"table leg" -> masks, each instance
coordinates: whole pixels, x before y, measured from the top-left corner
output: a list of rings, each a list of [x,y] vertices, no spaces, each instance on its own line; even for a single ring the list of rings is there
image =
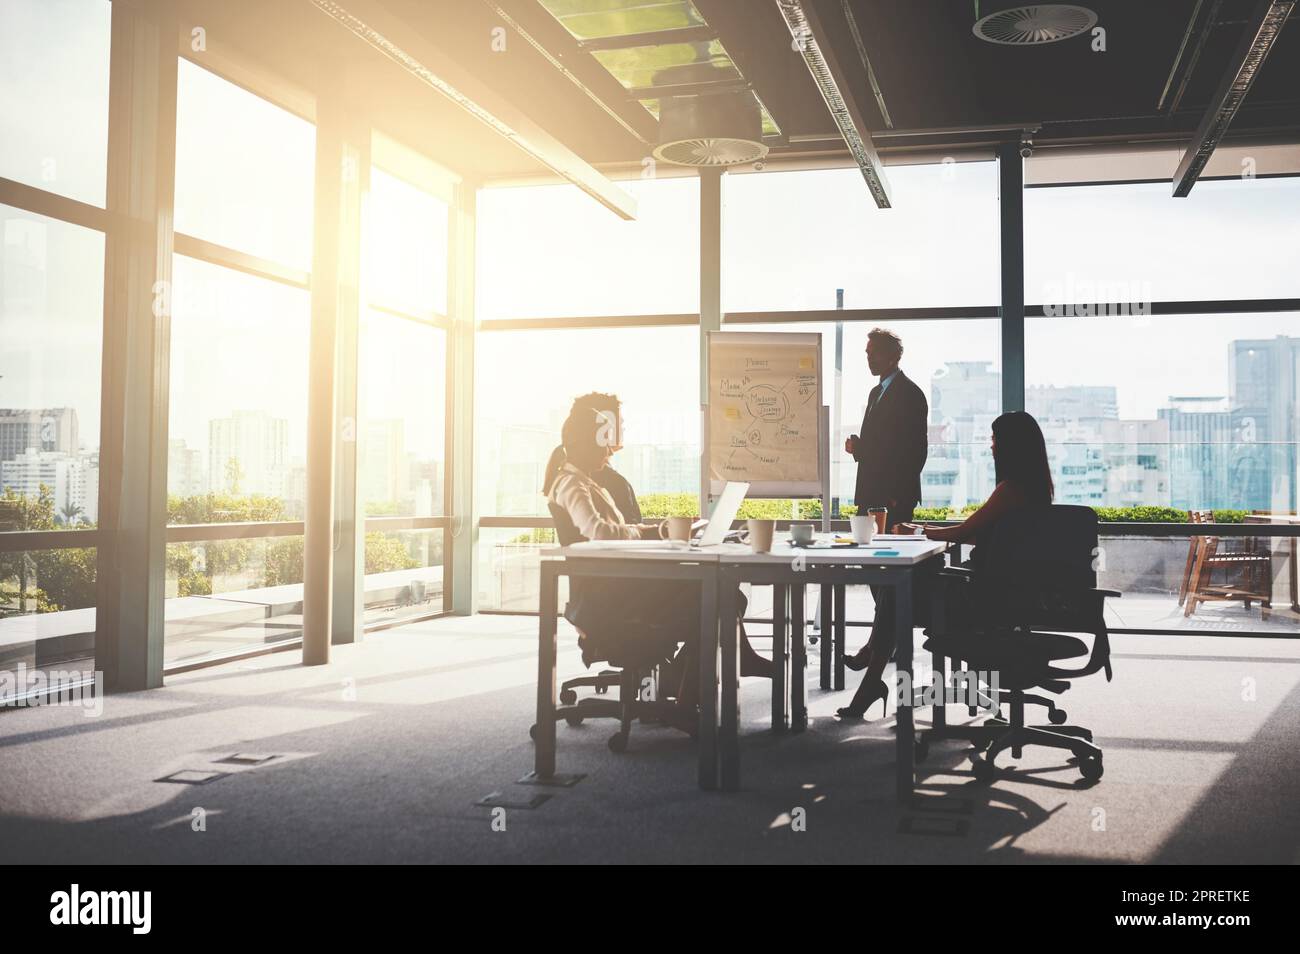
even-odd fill
[[[787,606],[787,586],[783,584],[773,584],[772,622],[772,651],[773,673],[771,692],[771,719],[773,732],[783,732],[788,726],[787,692],[788,654],[786,618]]]
[[[803,584],[797,584],[791,588],[790,598],[791,628],[790,638],[792,647],[790,681],[791,727],[793,731],[803,731],[807,728],[806,682],[805,605],[805,588]]]
[[[721,706],[718,748],[718,759],[720,770],[720,787],[725,791],[733,791],[739,788],[740,762],[738,735],[739,715],[738,691],[739,669],[739,657],[737,584],[734,578],[725,572],[718,572],[718,627],[720,634],[721,660]]]
[[[821,643],[820,662],[820,690],[829,691],[832,685],[833,624],[832,595],[832,585],[823,583],[820,587],[820,639]]]
[[[913,653],[912,573],[909,569],[900,571],[894,578],[893,593],[895,602],[896,642],[896,661],[897,679],[909,691],[898,693],[896,753],[896,793],[900,804],[910,801],[915,781],[915,746],[912,685]]]
[[[935,687],[937,693],[932,715],[932,728],[941,732],[946,726],[945,692],[946,678],[946,659],[942,653],[932,650],[931,658]],[[932,588],[931,611],[931,625],[933,632],[947,636],[946,627],[945,603],[942,586],[937,581]]]
[[[838,692],[845,688],[846,609],[846,584],[835,584],[834,591],[834,688]]]
[[[542,560],[540,578],[537,700],[536,706],[535,775],[539,778],[550,778],[555,774],[556,760],[556,716],[558,577],[558,567],[555,561]]]
[[[1290,537],[1290,576],[1289,581],[1290,589],[1291,607],[1293,611],[1300,612],[1300,595],[1297,591],[1297,583],[1300,578],[1300,568],[1297,563],[1298,551],[1298,542],[1296,537]]]
[[[718,664],[719,642],[718,591],[717,569],[711,565],[701,565],[701,613],[699,643],[699,723],[698,782],[701,789],[712,790],[717,788],[718,780]]]

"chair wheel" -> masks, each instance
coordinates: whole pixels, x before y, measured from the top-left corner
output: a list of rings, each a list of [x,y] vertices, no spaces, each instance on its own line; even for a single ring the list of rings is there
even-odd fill
[[[609,686],[604,685],[599,685],[595,687],[595,693],[598,695],[607,695]]]
[[[537,737],[537,731],[538,727],[535,723],[530,726],[529,731],[530,740],[531,739],[535,741]]]
[[[974,759],[972,767],[975,777],[979,782],[984,783],[990,782],[994,779],[996,772],[996,768],[994,762],[986,756],[981,756]]]
[[[922,739],[918,739],[915,745],[915,759],[918,763],[923,762],[928,758],[929,752],[929,744],[927,740]]]
[[[565,715],[565,722],[571,727],[578,727],[582,725],[584,720],[584,716],[577,714]]]
[[[1104,770],[1102,759],[1098,756],[1088,756],[1079,760],[1078,767],[1081,775],[1084,780],[1091,781],[1097,781],[1102,777]]]
[[[620,732],[610,737],[607,743],[609,749],[616,753],[622,753],[626,751],[628,743],[628,736]]]
[[[1048,713],[1049,722],[1054,725],[1061,725],[1065,723],[1068,717],[1066,711],[1058,708],[1054,708]]]
[[[571,689],[563,689],[559,695],[559,702],[563,705],[574,705],[577,701],[577,695],[575,691]]]

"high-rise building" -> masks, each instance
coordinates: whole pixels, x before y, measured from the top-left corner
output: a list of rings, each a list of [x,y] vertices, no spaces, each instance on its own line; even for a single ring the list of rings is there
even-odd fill
[[[1233,438],[1233,416],[1228,407],[1228,398],[1221,396],[1171,396],[1168,407],[1157,409],[1158,419],[1166,424],[1170,449],[1170,505],[1180,509],[1191,510],[1233,505],[1234,495],[1229,485],[1229,460]]]
[[[75,409],[68,407],[40,409],[0,409],[0,462],[11,460],[29,450],[75,454],[79,451],[78,419]]]
[[[922,476],[922,507],[948,507],[959,510],[966,505],[985,501],[995,485],[994,468],[988,440],[992,421],[1001,411],[1001,376],[988,361],[949,362],[931,377],[930,388],[929,455]]]
[[[1168,506],[1171,502],[1168,422],[1164,420],[1106,420],[1101,422],[1102,458],[1106,480],[1105,501],[1107,506],[1129,507],[1134,506]]]
[[[98,456],[41,451],[29,448],[14,458],[0,463],[0,491],[7,490],[28,498],[38,498],[42,487],[47,487],[52,497],[55,518],[62,521],[93,523],[98,519]]]
[[[1300,476],[1297,442],[1300,438],[1300,337],[1279,336],[1269,339],[1241,339],[1233,342],[1229,371],[1229,404],[1235,426],[1231,468],[1232,478],[1240,487],[1241,508],[1292,513],[1297,509],[1297,486]]]
[[[260,411],[235,411],[231,417],[209,421],[209,486],[215,492],[264,495],[279,498],[283,498],[288,465],[288,421]]]
[[[197,496],[207,492],[207,475],[203,466],[202,453],[198,448],[188,448],[184,439],[170,439],[168,450],[168,465],[167,482],[169,494],[182,497]]]
[[[363,503],[379,505],[401,505],[409,495],[410,480],[405,447],[404,419],[368,419],[363,426],[361,437],[359,475],[361,482],[361,496]]]
[[[1119,418],[1117,388],[1113,386],[1071,385],[1040,385],[1026,387],[1025,392],[1025,410],[1032,415],[1042,424],[1048,421],[1114,420]]]

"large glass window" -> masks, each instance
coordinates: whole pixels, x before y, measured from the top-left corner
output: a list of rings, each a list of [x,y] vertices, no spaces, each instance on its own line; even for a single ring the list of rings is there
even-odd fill
[[[103,234],[0,205],[0,537],[6,532],[93,529],[98,521],[101,330],[103,311],[104,238]],[[95,623],[95,550],[72,548],[0,553],[0,667],[61,665],[92,658]]]
[[[639,200],[636,220],[623,221],[572,185],[485,189],[478,194],[476,306],[479,319],[609,315],[698,313],[699,305],[698,267],[699,245],[698,180],[690,177],[620,181],[616,184]]]
[[[0,5],[0,131],[0,176],[101,207],[105,204],[108,115],[108,89],[111,4],[106,0],[5,0]]]
[[[476,346],[477,482],[481,513],[492,515],[546,515],[541,489],[546,461],[560,438],[560,429],[575,396],[594,391],[616,393],[623,402],[624,445],[611,464],[628,478],[641,498],[699,493],[699,331],[693,326],[624,329],[505,331],[481,334]]]
[[[299,519],[303,517],[306,441],[307,347],[309,328],[308,292],[181,256],[175,256],[171,370],[170,441],[172,453],[187,456],[198,450],[202,466],[169,472],[169,491],[182,498],[200,494],[259,501],[283,515],[275,519]]]
[[[1025,191],[1025,293],[1028,304],[1131,303],[1284,297],[1300,297],[1300,177],[1201,181],[1187,198],[1171,199],[1168,183],[1038,188]]]
[[[360,408],[358,438],[358,480],[361,496],[367,516],[432,516],[444,513],[445,445],[446,332],[441,328],[371,310],[362,323],[360,351]]]
[[[447,309],[448,232],[449,207],[441,198],[377,167],[371,167],[367,230],[364,239],[367,298],[371,307],[363,313],[359,336],[358,378],[357,488],[365,518],[364,604],[367,623],[440,612],[444,606],[444,529],[432,524],[445,514],[447,330],[440,324]]]
[[[724,178],[724,308],[730,312],[835,308],[836,289],[843,289],[846,308],[991,305],[999,298],[998,217],[995,163],[950,163],[890,167],[885,171],[893,190],[894,208],[877,209],[857,169],[729,174]]]
[[[56,490],[55,506],[62,525],[94,524],[97,499],[86,491],[97,485],[103,304],[104,237],[102,233],[0,205],[0,492],[20,492],[18,488],[45,483]]]
[[[184,59],[179,62],[178,84],[175,205],[176,231],[302,270],[310,269],[312,246],[312,215],[315,130],[312,124]]]
[[[1037,318],[1026,322],[1026,407],[1042,423],[1053,459],[1059,502],[1104,506],[1161,506],[1179,509],[1227,509],[1295,513],[1297,506],[1297,438],[1300,428],[1297,388],[1300,383],[1300,339],[1294,314]]]
[[[448,228],[449,206],[440,199],[376,167],[372,167],[370,178],[369,218],[366,242],[367,296],[372,304],[420,317],[445,315],[447,307]]]
[[[309,299],[306,291],[181,256],[175,256],[172,314],[168,473],[169,524],[270,523],[303,519],[306,482],[305,457]],[[302,535],[212,539],[207,531],[195,529],[193,540],[168,544],[166,651],[169,663],[212,651],[272,641],[299,633],[302,592]]]

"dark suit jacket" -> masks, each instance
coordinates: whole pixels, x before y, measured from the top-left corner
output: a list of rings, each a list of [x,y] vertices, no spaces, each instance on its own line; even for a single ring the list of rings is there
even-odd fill
[[[923,391],[900,370],[882,396],[879,383],[870,393],[855,455],[858,465],[854,502],[859,508],[885,506],[892,498],[903,511],[919,502],[921,497],[920,474],[926,460],[928,447],[928,405]]]

